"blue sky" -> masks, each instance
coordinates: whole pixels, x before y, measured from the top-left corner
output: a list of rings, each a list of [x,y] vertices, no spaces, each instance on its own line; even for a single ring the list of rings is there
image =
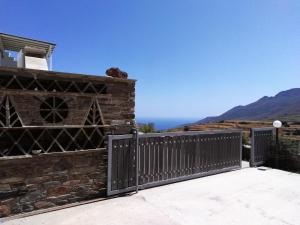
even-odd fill
[[[0,15],[0,32],[9,33],[58,43],[53,58],[54,70],[72,72],[103,75],[106,69],[114,65],[128,72],[130,77],[138,80],[136,90],[136,113],[138,117],[201,118],[207,116],[220,114],[234,106],[247,104],[265,95],[274,95],[280,91],[300,86],[300,0],[294,0],[184,0],[154,0],[64,1],[58,0],[46,1],[34,0],[23,1],[1,0]]]

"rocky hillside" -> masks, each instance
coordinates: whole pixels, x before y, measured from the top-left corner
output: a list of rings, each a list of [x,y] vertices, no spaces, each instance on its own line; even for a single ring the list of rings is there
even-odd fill
[[[249,133],[251,128],[269,127],[273,127],[272,125],[272,121],[236,121],[232,120],[228,121],[224,120],[224,121],[205,123],[207,124],[192,124],[172,129],[171,129],[167,131],[173,132],[177,132],[186,130],[191,131],[202,131],[213,130],[234,129],[241,129],[244,131],[244,135],[249,139]],[[279,132],[280,132],[281,137],[282,137],[294,140],[300,141],[300,122],[284,122],[282,127]]]
[[[282,119],[288,121],[300,121],[300,88],[296,88],[278,93],[275,97],[268,97],[266,96],[253,103],[243,106],[237,106],[231,109],[223,114],[219,116],[212,117],[208,117],[204,119],[197,122],[196,124],[201,124],[211,122],[215,122],[225,120],[263,120]]]

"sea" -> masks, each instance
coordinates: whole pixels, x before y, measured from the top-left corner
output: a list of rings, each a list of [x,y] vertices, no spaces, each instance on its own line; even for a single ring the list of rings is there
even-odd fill
[[[187,124],[196,122],[200,120],[199,118],[137,118],[137,123],[143,123],[145,124],[150,123],[154,123],[155,129],[158,130],[164,130],[174,128]]]

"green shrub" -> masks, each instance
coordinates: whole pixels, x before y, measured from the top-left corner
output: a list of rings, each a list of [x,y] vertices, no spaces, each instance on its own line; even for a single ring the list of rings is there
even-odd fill
[[[152,133],[156,132],[155,126],[154,123],[149,123],[147,124],[143,124],[139,125],[139,131],[145,133]]]
[[[286,138],[280,138],[279,141],[280,151],[287,151],[293,153],[299,154],[300,152],[300,142],[299,140],[295,140]]]
[[[293,135],[298,135],[296,136],[300,135],[300,129],[296,129],[293,133]]]
[[[242,137],[242,144],[244,145],[249,144],[249,138],[247,134],[243,132]]]

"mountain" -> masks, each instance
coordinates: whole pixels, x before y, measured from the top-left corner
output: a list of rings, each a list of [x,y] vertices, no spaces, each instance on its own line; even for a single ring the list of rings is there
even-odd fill
[[[289,119],[297,117],[299,118],[300,112],[300,88],[295,88],[285,91],[283,91],[272,97],[265,96],[253,103],[243,106],[237,106],[231,109],[223,114],[219,116],[211,117],[207,117],[195,123],[202,123],[215,122],[223,120],[269,120],[278,118],[285,118]]]

